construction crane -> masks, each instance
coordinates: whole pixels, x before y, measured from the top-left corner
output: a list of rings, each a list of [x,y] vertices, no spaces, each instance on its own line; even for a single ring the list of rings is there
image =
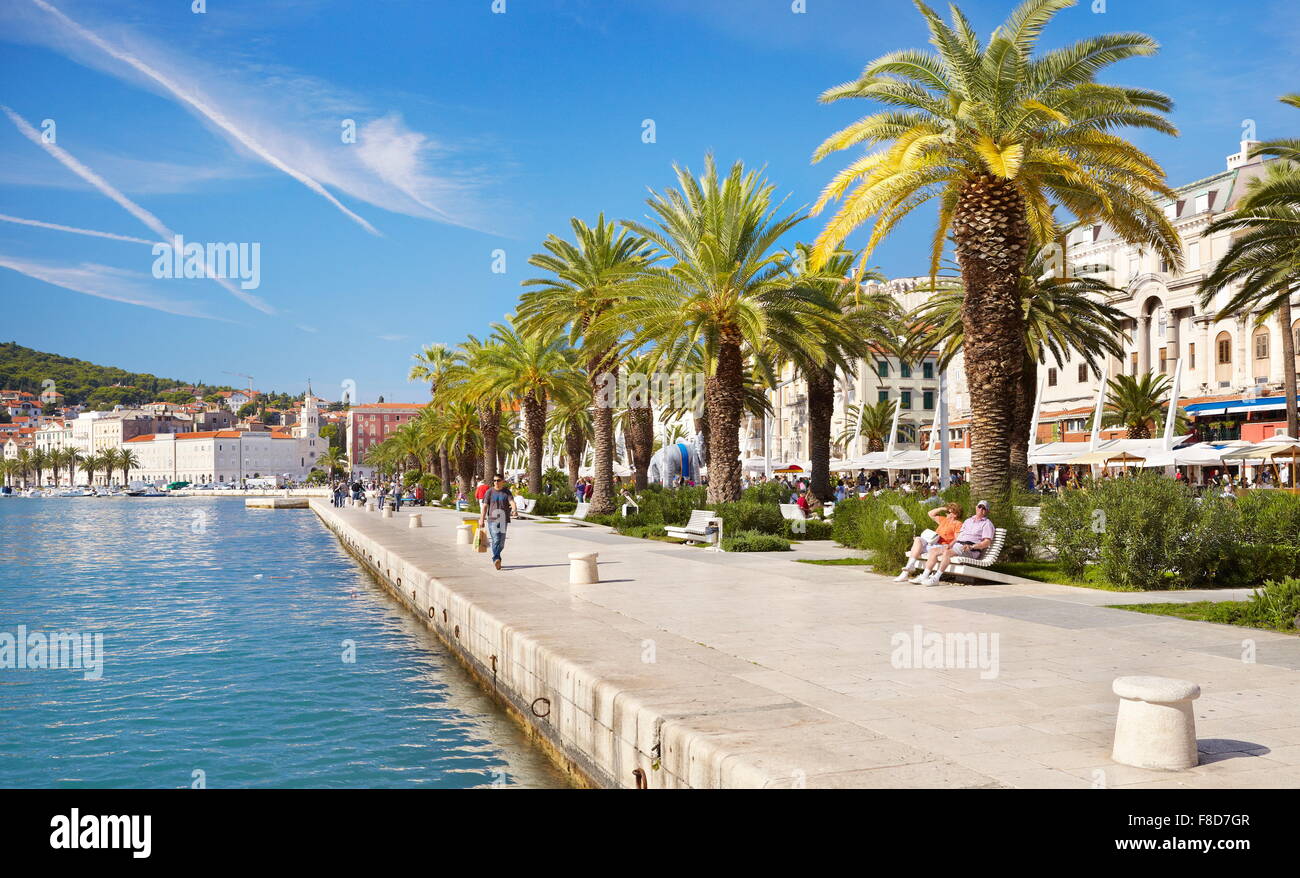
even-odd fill
[[[223,370],[223,374],[233,375],[246,378],[248,381],[248,388],[250,399],[252,395],[254,378],[254,377],[246,374]]]

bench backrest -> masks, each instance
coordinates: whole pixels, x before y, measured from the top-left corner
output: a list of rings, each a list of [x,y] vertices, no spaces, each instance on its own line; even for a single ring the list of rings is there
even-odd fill
[[[691,515],[686,527],[690,529],[704,529],[709,526],[710,520],[717,516],[712,510],[692,510]]]
[[[988,551],[980,559],[991,565],[996,562],[1006,542],[1007,532],[1006,528],[996,528],[994,540]]]
[[[517,499],[516,505],[520,512],[525,513],[531,513],[533,510],[537,502],[535,498],[524,498],[522,497]]]
[[[589,512],[590,504],[585,502],[581,502],[576,505],[575,511],[571,515],[572,518],[579,519],[585,519]]]
[[[801,520],[805,517],[797,504],[780,504],[781,513],[784,519],[791,520]]]

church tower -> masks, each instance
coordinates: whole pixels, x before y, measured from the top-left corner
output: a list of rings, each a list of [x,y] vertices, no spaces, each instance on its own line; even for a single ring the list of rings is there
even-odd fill
[[[305,395],[300,417],[294,429],[296,438],[305,439],[317,439],[319,435],[319,413],[315,397],[312,395],[310,381]]]

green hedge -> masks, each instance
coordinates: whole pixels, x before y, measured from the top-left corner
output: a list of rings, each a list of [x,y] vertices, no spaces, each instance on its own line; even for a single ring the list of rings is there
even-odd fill
[[[1042,503],[1042,538],[1051,543],[1065,572],[1071,576],[1095,575],[1104,581],[1123,588],[1152,589],[1214,585],[1243,587],[1300,574],[1300,498],[1280,492],[1254,491],[1237,500],[1212,495],[1196,498],[1188,486],[1153,472],[1125,478],[1088,482],[1082,490],[1066,490]]]
[[[834,525],[830,522],[817,519],[793,520],[783,520],[785,527],[784,535],[788,538],[796,540],[829,540],[833,538]]]
[[[722,544],[723,550],[729,552],[752,552],[791,551],[791,545],[789,541],[781,537],[752,531],[741,531],[728,536],[724,533]]]

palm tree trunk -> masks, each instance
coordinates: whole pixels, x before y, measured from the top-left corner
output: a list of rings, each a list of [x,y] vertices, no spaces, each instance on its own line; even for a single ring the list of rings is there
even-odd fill
[[[643,406],[634,406],[629,408],[627,414],[626,441],[634,470],[635,490],[639,492],[648,486],[648,469],[652,455],[654,437],[653,430],[653,410],[648,402]]]
[[[980,497],[1005,497],[1009,484],[1010,453],[1017,387],[1024,360],[1023,318],[1018,283],[1029,243],[1023,199],[1011,181],[982,174],[963,184],[953,220],[954,239],[965,291],[962,309],[965,367],[970,396],[972,441],[972,493]]]
[[[1026,485],[1029,469],[1028,450],[1034,428],[1032,421],[1037,389],[1037,361],[1027,352],[1018,382],[1015,404],[1015,417],[1011,433],[1011,442],[1009,454],[1009,478],[1012,484]]]
[[[496,471],[498,439],[500,428],[500,403],[494,402],[486,406],[481,406],[477,409],[480,431],[483,443],[483,451],[482,458],[485,478],[490,480]]]
[[[710,503],[739,501],[741,493],[741,469],[739,457],[739,433],[743,402],[744,360],[742,353],[739,332],[733,328],[723,331],[718,345],[715,372],[706,381],[706,393],[709,459],[708,464],[709,479],[707,496]]]
[[[608,357],[592,358],[588,365],[588,378],[592,389],[593,403],[593,442],[594,450],[593,473],[593,492],[589,507],[591,513],[606,514],[614,511],[614,486],[612,469],[615,441],[613,422],[614,400],[610,398],[609,386],[617,387],[618,371],[618,361]]]
[[[457,455],[459,466],[460,489],[464,491],[467,500],[472,500],[475,492],[473,477],[474,469],[478,459],[478,455],[472,447]]]
[[[834,409],[834,372],[826,369],[816,369],[806,375],[808,399],[810,471],[810,493],[816,502],[824,502],[833,499],[830,485],[829,470],[831,427]]]
[[[522,403],[528,451],[528,490],[537,495],[542,489],[542,469],[546,403],[544,399],[539,399],[535,391],[530,391],[522,398]]]
[[[1282,324],[1282,352],[1284,360],[1283,377],[1283,387],[1286,400],[1286,418],[1287,424],[1286,435],[1295,438],[1300,438],[1300,420],[1297,409],[1297,382],[1295,332],[1292,325],[1292,308],[1288,296],[1284,296],[1278,310],[1279,320]]]
[[[443,492],[450,494],[452,482],[450,460],[446,448],[439,448],[439,475]]]
[[[585,453],[586,443],[585,438],[579,429],[569,429],[565,434],[564,438],[565,454],[570,486],[571,490],[575,490],[578,482],[581,461]]]

